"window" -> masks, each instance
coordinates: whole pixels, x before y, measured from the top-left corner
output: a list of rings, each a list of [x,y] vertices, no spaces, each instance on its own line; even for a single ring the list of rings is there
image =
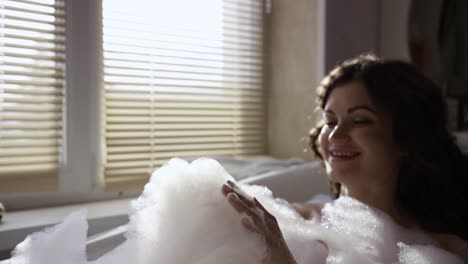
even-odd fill
[[[149,173],[172,157],[189,157],[221,155],[234,155],[240,157],[264,153],[265,126],[264,120],[263,61],[263,0],[203,0],[199,1],[179,0],[105,0],[101,1],[91,0],[70,1],[60,0],[2,0],[0,4],[0,46],[0,70],[2,74],[0,92],[0,198],[5,204],[9,199],[4,192],[40,191],[61,192],[61,196],[85,195],[87,199],[94,199],[105,192],[114,194],[132,187],[142,186],[148,179]]]
[[[262,1],[184,0],[141,0],[137,1],[115,0],[103,0],[103,34],[105,95],[105,140],[106,144],[105,177],[107,185],[128,186],[129,182],[146,182],[150,173],[172,157],[191,157],[203,155],[227,155],[244,156],[264,153],[264,131],[262,69]]]
[[[64,89],[65,57],[65,14],[63,1],[43,0],[33,1],[1,1],[0,6],[0,77],[0,144],[0,192],[54,189],[59,169],[62,145],[62,105]]]

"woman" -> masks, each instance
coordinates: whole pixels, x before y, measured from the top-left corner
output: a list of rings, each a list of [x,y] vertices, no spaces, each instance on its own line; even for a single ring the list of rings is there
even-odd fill
[[[446,127],[446,108],[441,89],[422,75],[410,64],[396,61],[383,61],[372,55],[364,55],[344,62],[329,73],[323,80],[317,90],[319,106],[323,112],[323,119],[310,134],[310,146],[325,167],[330,183],[332,196],[336,199],[341,196],[349,196],[371,207],[381,210],[403,227],[420,229],[440,247],[461,257],[468,263],[468,215],[466,187],[468,182],[464,158]],[[258,201],[249,199],[237,191],[233,183],[223,186],[222,191],[232,206],[239,212],[247,213],[253,220],[244,219],[242,223],[248,229],[263,235],[267,243],[268,253],[263,263],[296,263],[285,242],[274,217],[266,211]],[[295,206],[299,213],[306,218],[320,219],[322,205],[304,204]]]

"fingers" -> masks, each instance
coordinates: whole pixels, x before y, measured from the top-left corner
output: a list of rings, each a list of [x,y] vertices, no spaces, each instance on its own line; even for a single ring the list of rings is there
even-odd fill
[[[233,182],[231,181],[227,181],[227,184],[228,182],[230,188],[236,193],[241,201],[247,205],[251,207],[254,206],[253,197],[251,196],[243,190],[237,185]]]
[[[230,185],[223,184],[222,189],[221,188],[223,195],[228,196],[229,193],[235,193],[239,199],[240,200],[246,205],[250,207],[255,206],[255,204],[253,201],[253,200],[250,195],[245,192],[241,189],[234,183],[230,181],[226,182]]]
[[[246,217],[243,217],[241,221],[243,226],[248,230],[252,232],[256,232],[256,231],[251,220]]]
[[[242,213],[248,209],[247,205],[246,205],[241,201],[236,193],[232,192],[231,192],[227,195],[228,201],[231,205],[238,213]]]
[[[264,211],[267,211],[259,201],[255,198],[253,198],[254,200],[254,202],[256,205],[257,206]]]
[[[237,212],[241,213],[245,213],[250,216],[254,216],[260,214],[256,211],[259,211],[254,201],[250,197],[249,195],[242,190],[236,185],[232,181],[228,181],[229,186],[225,184],[222,187],[222,193],[227,197],[230,204]]]
[[[232,192],[227,195],[227,197],[229,202],[234,209],[239,213],[244,213],[251,217],[263,219],[263,212],[259,209],[255,207],[245,204],[238,194]]]
[[[230,187],[225,184],[223,184],[221,190],[224,196],[227,196],[231,191],[232,193],[232,189]]]
[[[276,224],[277,222],[276,218],[271,214],[270,214],[268,210],[266,210],[262,204],[255,198],[254,199],[254,203],[255,203],[257,207],[261,209],[265,216],[265,221],[266,219],[268,224],[268,222],[272,222]]]
[[[276,218],[266,210],[264,206],[254,197],[252,197],[239,188],[235,183],[228,181],[227,184],[223,184],[221,190],[224,196],[226,196],[230,205],[239,213],[245,213],[247,216],[242,217],[241,223],[248,231],[260,234],[265,240],[268,249],[272,252],[285,252],[288,253],[281,257],[292,257],[289,250],[286,245],[281,231]],[[280,259],[282,258],[275,257],[275,259]],[[281,261],[279,263],[287,263]],[[286,262],[289,263],[296,263],[295,262]]]
[[[249,219],[242,220],[242,224],[250,231],[256,231],[259,233],[269,233],[273,231],[279,230],[276,218],[268,212],[260,202],[256,198],[252,198],[242,190],[234,183],[230,181],[227,182],[228,185],[224,184],[222,187],[222,193],[227,197],[228,201],[233,208],[239,213],[244,213],[250,217],[250,222]]]

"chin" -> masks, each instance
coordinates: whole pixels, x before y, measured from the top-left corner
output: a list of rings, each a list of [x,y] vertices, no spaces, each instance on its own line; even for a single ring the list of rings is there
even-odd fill
[[[344,169],[340,170],[334,169],[328,169],[326,170],[329,180],[340,183],[345,183],[348,181],[355,181],[357,178],[356,173],[354,173],[350,170],[346,170]]]

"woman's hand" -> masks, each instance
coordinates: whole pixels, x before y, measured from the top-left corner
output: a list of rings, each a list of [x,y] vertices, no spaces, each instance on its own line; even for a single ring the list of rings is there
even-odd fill
[[[278,225],[276,218],[272,215],[260,204],[256,198],[251,198],[241,190],[237,186],[234,182],[229,181],[222,186],[222,192],[227,198],[232,207],[238,212],[247,214],[250,218],[250,219],[246,217],[242,218],[242,225],[249,230],[261,234],[265,239],[267,251],[262,263],[267,264],[297,264],[286,244],[281,231]]]

